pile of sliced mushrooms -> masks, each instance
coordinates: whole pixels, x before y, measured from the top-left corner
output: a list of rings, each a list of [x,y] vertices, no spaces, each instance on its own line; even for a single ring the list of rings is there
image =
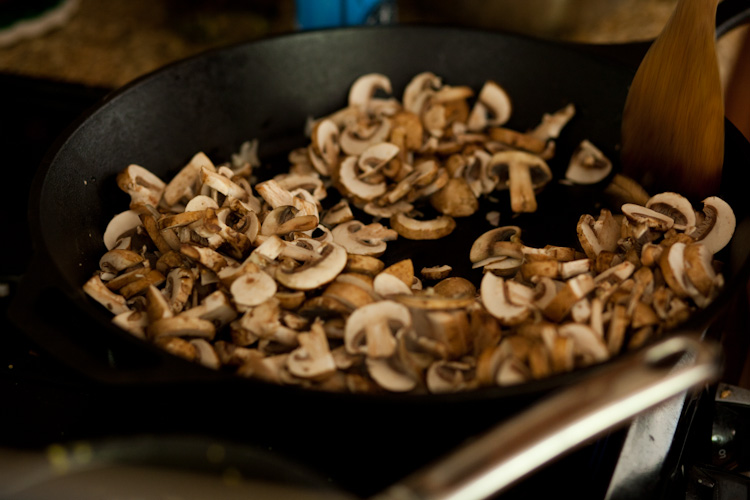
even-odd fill
[[[537,195],[553,177],[547,162],[555,154],[555,140],[575,112],[573,104],[543,117],[537,127],[524,133],[504,127],[513,109],[507,93],[496,83],[488,80],[475,96],[470,87],[448,85],[429,71],[413,77],[399,101],[391,96],[391,81],[382,74],[365,74],[351,85],[347,108],[308,123],[309,146],[290,152],[288,172],[254,183],[258,142],[248,142],[225,164],[217,165],[199,152],[167,183],[140,165],[130,165],[119,174],[116,184],[131,197],[129,209],[113,217],[103,236],[106,252],[83,290],[114,314],[113,322],[121,328],[176,355],[212,368],[269,382],[323,390],[360,392],[439,393],[518,383],[598,363],[660,335],[711,303],[724,283],[715,255],[731,240],[736,220],[731,208],[718,197],[707,198],[698,210],[680,194],[668,192],[650,196],[628,179],[616,174],[605,189],[628,193],[617,211],[602,208],[598,214],[582,214],[576,228],[580,247],[526,247],[520,226],[498,226],[499,213],[487,213],[488,229],[463,257],[484,271],[478,287],[466,277],[453,276],[450,261],[416,270],[410,258],[385,265],[388,243],[396,239],[433,240],[449,236],[459,219],[476,213],[480,199],[508,189],[513,213],[537,211]],[[611,163],[593,144],[584,140],[571,158],[563,183],[598,184],[610,177]],[[438,216],[424,219],[424,207],[429,206]],[[341,196],[326,206],[329,191]]]

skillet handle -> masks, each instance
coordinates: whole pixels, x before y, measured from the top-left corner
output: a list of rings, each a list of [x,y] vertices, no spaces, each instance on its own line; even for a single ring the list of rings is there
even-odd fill
[[[645,349],[612,362],[590,377],[561,391],[508,420],[436,463],[428,466],[376,496],[374,500],[435,500],[484,499],[499,493],[552,460],[629,420],[640,413],[688,390],[717,379],[721,371],[721,350],[718,343],[699,339],[697,335],[680,335],[663,340]]]
[[[104,322],[99,321],[84,310],[62,291],[64,287],[57,285],[61,282],[49,261],[37,255],[33,258],[26,275],[22,278],[12,299],[8,312],[9,319],[40,349],[84,377],[102,384],[126,385],[183,383],[187,381],[200,381],[212,379],[219,374],[166,353]]]
[[[746,0],[722,0],[717,7],[716,24],[716,35],[718,39],[733,29],[750,21],[750,1]]]

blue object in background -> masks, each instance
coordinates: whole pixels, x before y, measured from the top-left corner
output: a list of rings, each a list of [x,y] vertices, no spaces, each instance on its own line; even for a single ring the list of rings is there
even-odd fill
[[[295,0],[297,22],[300,29],[310,29],[373,24],[388,24],[396,22],[396,0]]]

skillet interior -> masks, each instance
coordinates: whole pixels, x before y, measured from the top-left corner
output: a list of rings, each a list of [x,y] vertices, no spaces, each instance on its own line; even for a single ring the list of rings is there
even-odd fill
[[[110,217],[127,206],[128,198],[116,188],[115,175],[130,163],[140,164],[167,180],[199,149],[216,161],[226,160],[246,139],[259,138],[261,160],[278,158],[292,148],[306,143],[302,131],[306,118],[322,116],[344,106],[349,85],[363,73],[380,72],[390,77],[397,98],[412,76],[422,71],[433,71],[447,82],[479,89],[486,79],[494,79],[507,90],[515,106],[509,127],[524,130],[537,124],[543,113],[574,103],[578,112],[557,142],[557,155],[549,164],[558,179],[562,176],[573,148],[584,138],[593,141],[616,163],[621,111],[632,75],[629,70],[542,42],[497,33],[429,27],[353,28],[302,33],[219,50],[167,67],[116,92],[77,126],[40,170],[30,214],[38,253],[47,256],[51,274],[46,275],[73,303],[77,313],[94,320],[90,334],[118,336],[131,343],[133,339],[110,325],[111,315],[85,297],[79,287],[91,276],[103,251],[102,233]],[[251,389],[276,402],[293,394],[294,402],[279,402],[274,413],[278,428],[292,421],[298,410],[310,404],[338,409],[352,400],[365,420],[347,423],[353,431],[408,409],[410,417],[400,426],[369,430],[365,441],[370,445],[391,446],[401,438],[431,444],[402,454],[403,464],[389,472],[395,479],[414,462],[414,453],[427,458],[494,422],[550,388],[574,380],[578,374],[509,389],[499,388],[470,395],[408,399],[378,399],[370,405],[362,398],[349,399],[232,381],[222,393]],[[552,182],[539,197],[540,211],[512,219],[506,194],[495,207],[484,206],[476,218],[461,221],[451,243],[398,243],[385,256],[391,260],[412,256],[416,266],[463,262],[467,267],[454,266],[457,275],[468,273],[468,248],[475,237],[490,228],[482,215],[491,208],[502,212],[501,224],[521,225],[527,245],[575,245],[575,223],[581,213],[598,213],[601,188],[566,187]],[[725,254],[728,279],[744,269],[749,246],[746,227],[742,226],[734,245]],[[733,163],[750,158],[746,142],[730,128],[728,135],[727,180],[736,174],[744,182],[745,175]],[[180,377],[212,380],[201,367],[178,362]],[[748,206],[733,188],[738,182],[728,182],[727,199],[743,218]],[[446,401],[462,401],[463,410],[442,412]],[[309,422],[325,426],[332,411],[326,410]],[[136,371],[130,382],[150,382]]]

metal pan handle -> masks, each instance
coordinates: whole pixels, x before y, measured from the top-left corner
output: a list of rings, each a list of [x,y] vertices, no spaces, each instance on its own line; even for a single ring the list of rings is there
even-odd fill
[[[552,460],[629,420],[640,413],[688,390],[717,379],[721,372],[721,349],[717,342],[699,340],[698,335],[680,335],[663,340],[642,351],[628,355],[605,366],[591,377],[571,386],[503,423],[436,463],[416,473],[377,496],[375,500],[433,500],[484,499],[501,492]]]

